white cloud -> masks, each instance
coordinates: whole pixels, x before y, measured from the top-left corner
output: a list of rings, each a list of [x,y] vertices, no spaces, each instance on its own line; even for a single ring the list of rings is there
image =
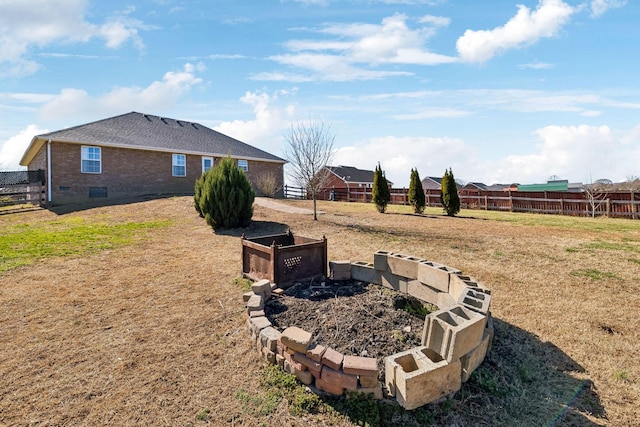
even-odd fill
[[[411,168],[417,168],[422,178],[429,176],[442,176],[446,168],[453,167],[455,173],[455,169],[469,169],[472,165],[469,161],[473,158],[475,150],[467,145],[462,140],[455,138],[409,137],[386,136],[374,138],[356,145],[339,147],[334,156],[333,165],[355,166],[362,169],[373,170],[379,161],[388,179],[392,181],[395,187],[408,187]]]
[[[544,182],[549,176],[554,175],[574,181],[588,182],[605,177],[614,181],[623,181],[627,176],[637,174],[640,161],[640,152],[637,148],[640,142],[640,132],[616,132],[607,126],[592,126],[588,125],[572,126],[561,126],[553,125],[538,129],[535,133],[540,142],[532,153],[521,155],[510,155],[492,164],[487,164],[486,175],[491,182],[510,182],[514,180],[524,183]]]
[[[536,61],[531,63],[523,64],[518,65],[518,68],[523,69],[532,69],[536,70],[545,69],[550,69],[554,68],[554,65],[550,63],[540,62]]]
[[[561,0],[541,0],[535,12],[522,5],[518,6],[518,13],[503,26],[490,30],[468,30],[456,41],[456,47],[461,59],[467,62],[486,62],[500,52],[533,44],[543,38],[549,38],[555,36],[568,21],[571,16],[576,10]]]
[[[20,166],[19,162],[32,139],[36,135],[47,133],[48,129],[41,129],[37,126],[32,124],[16,135],[11,137],[2,143],[0,150],[0,170],[6,170],[11,171],[24,169],[24,167]]]
[[[158,108],[171,108],[177,101],[181,97],[193,87],[201,83],[202,79],[196,76],[196,72],[202,70],[202,65],[185,64],[182,71],[165,73],[161,81],[155,81],[145,88],[135,87],[118,87],[107,93],[97,97],[93,97],[85,90],[73,88],[62,89],[60,93],[44,104],[40,112],[41,116],[45,119],[57,119],[70,116],[83,117],[101,117],[133,110],[148,112],[157,111]]]
[[[426,15],[424,16],[417,21],[420,23],[428,23],[433,25],[437,27],[446,27],[450,24],[451,20],[450,18],[430,15]]]
[[[613,8],[617,8],[625,6],[628,2],[625,0],[592,0],[590,5],[591,11],[593,17],[598,17],[604,14],[608,10]]]
[[[250,120],[235,120],[221,123],[213,129],[276,155],[281,151],[282,131],[287,128],[295,112],[295,107],[290,104],[284,107],[280,106],[278,102],[281,95],[287,95],[287,92],[277,92],[271,95],[264,92],[247,92],[239,101],[252,107],[254,118]]]
[[[359,23],[326,25],[315,31],[333,38],[316,40],[291,40],[283,45],[289,52],[268,58],[298,71],[292,72],[265,72],[252,76],[257,80],[282,80],[292,76],[298,81],[320,80],[339,81],[380,79],[389,76],[412,75],[408,72],[373,68],[399,64],[404,65],[435,65],[456,62],[457,58],[431,52],[425,47],[427,40],[435,33],[436,29],[449,23],[444,18],[426,16],[420,22],[423,26],[416,29],[410,28],[407,23],[408,17],[402,13],[385,18],[378,24]]]
[[[138,20],[130,18],[131,8],[113,15],[102,26],[88,22],[85,18],[87,0],[4,0],[0,5],[0,77],[5,76],[18,77],[34,73],[39,69],[39,65],[27,57],[32,47],[43,48],[58,43],[65,44],[86,42],[95,37],[103,38],[107,47],[116,49],[131,39],[138,48],[144,47],[138,33],[139,29],[151,29]]]

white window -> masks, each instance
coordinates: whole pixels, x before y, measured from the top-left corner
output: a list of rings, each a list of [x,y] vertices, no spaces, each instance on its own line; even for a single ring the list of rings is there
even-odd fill
[[[81,173],[88,173],[101,174],[101,147],[89,146],[81,146]]]
[[[172,154],[172,175],[175,176],[182,177],[186,176],[186,155],[182,154]]]
[[[248,161],[246,160],[239,159],[238,161],[238,165],[239,169],[240,169],[246,172],[248,171]]]
[[[213,167],[214,161],[212,157],[202,157],[202,173],[204,173],[211,169]]]

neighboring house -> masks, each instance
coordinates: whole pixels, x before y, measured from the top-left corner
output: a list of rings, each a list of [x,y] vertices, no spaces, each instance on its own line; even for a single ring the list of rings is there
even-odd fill
[[[441,190],[441,185],[442,177],[427,177],[421,180],[421,182],[422,186],[424,190]],[[462,189],[461,185],[456,182],[456,186],[458,191]]]
[[[487,185],[483,183],[479,182],[469,182],[461,188],[461,192],[464,194],[476,194],[482,191],[486,191],[487,189]]]
[[[41,135],[35,135],[19,163],[31,170],[44,170],[47,184],[47,201],[51,204],[80,203],[96,198],[114,199],[145,195],[193,194],[195,181],[205,171],[216,165],[221,158],[229,156],[237,161],[238,167],[244,170],[256,190],[256,181],[266,174],[273,174],[282,186],[284,160],[276,156],[220,133],[197,123],[133,112]]]
[[[426,177],[421,180],[421,183],[424,190],[441,190],[441,185],[442,177]]]
[[[324,188],[331,189],[342,189],[373,188],[374,171],[357,169],[357,168],[350,166],[325,166],[329,173]],[[391,186],[393,182],[388,181],[389,186]]]

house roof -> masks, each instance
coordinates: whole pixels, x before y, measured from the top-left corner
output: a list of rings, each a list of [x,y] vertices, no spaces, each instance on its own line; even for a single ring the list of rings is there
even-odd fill
[[[481,182],[469,182],[462,188],[465,189],[472,189],[485,190],[487,189],[487,185]]]
[[[346,182],[367,183],[372,183],[374,176],[374,171],[357,169],[357,168],[350,166],[327,166],[327,168],[334,174]]]
[[[441,189],[441,184],[442,178],[440,177],[426,177],[421,180],[421,184],[424,189]]]
[[[71,143],[145,150],[223,157],[229,155],[234,158],[272,162],[285,163],[283,159],[197,123],[133,112],[45,134],[35,136],[21,159],[20,164],[26,167],[47,140]]]

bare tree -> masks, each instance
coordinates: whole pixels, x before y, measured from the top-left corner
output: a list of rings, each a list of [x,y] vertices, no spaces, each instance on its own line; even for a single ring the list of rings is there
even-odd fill
[[[316,199],[319,192],[325,185],[329,176],[329,171],[325,168],[331,161],[333,154],[333,143],[336,137],[330,132],[330,128],[321,121],[310,121],[293,123],[285,136],[288,144],[283,155],[290,165],[289,176],[300,186],[304,188],[311,194],[313,201],[314,220],[317,220]]]
[[[596,212],[600,207],[606,200],[609,192],[612,188],[612,182],[608,179],[599,179],[594,182],[585,186],[584,191],[585,197],[589,205],[591,212],[591,216],[595,217]]]

